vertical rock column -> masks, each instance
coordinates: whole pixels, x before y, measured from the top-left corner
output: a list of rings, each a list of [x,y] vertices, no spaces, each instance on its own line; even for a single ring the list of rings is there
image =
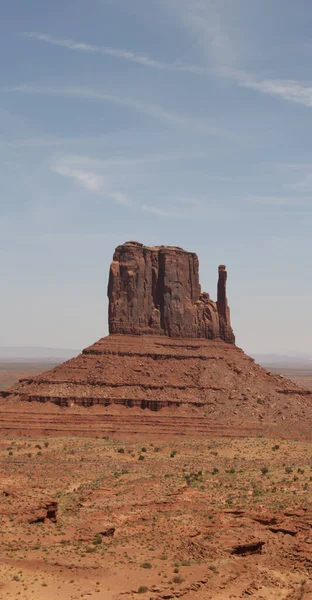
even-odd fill
[[[219,316],[219,320],[220,334],[221,339],[230,343],[235,343],[235,339],[233,331],[231,327],[230,316],[230,310],[228,304],[226,292],[227,271],[225,265],[220,265],[218,270],[219,270],[218,286],[217,291],[217,308]]]

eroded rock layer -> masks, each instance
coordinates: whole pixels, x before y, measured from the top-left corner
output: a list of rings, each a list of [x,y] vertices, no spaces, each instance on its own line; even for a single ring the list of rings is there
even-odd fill
[[[230,321],[230,314],[226,294],[226,285],[227,273],[224,265],[219,266],[218,297],[217,302],[212,301],[208,293],[202,293],[199,281],[199,264],[197,255],[176,247],[161,246],[157,247],[147,247],[137,242],[128,242],[116,248],[110,270],[108,289],[109,305],[109,331],[113,334],[145,334],[166,335],[173,338],[199,338],[214,339],[218,338],[233,344],[235,340]]]
[[[311,424],[312,412],[312,394],[278,375],[272,375],[259,366],[238,348],[219,340],[191,340],[171,339],[165,336],[110,335],[83,351],[78,357],[37,376],[21,380],[16,386],[0,394],[4,400],[0,404],[0,429],[6,429],[5,425],[12,417],[8,411],[18,403],[18,410],[14,408],[17,419],[21,419],[21,405],[33,408],[24,409],[23,416],[31,420],[25,429],[31,429],[35,425],[49,431],[70,431],[70,425],[86,434],[90,426],[90,432],[104,433],[108,430],[123,433],[146,431],[150,428],[155,433],[166,432],[176,436],[197,431],[199,435],[211,435],[215,433],[227,435],[231,433],[253,435],[266,430],[276,434],[279,427],[285,436],[289,427],[298,430],[298,424]],[[62,414],[47,416],[51,408],[43,408],[51,403],[65,409]],[[83,409],[83,414],[73,412],[76,407],[93,407],[91,414]],[[45,423],[42,411],[48,411]],[[39,402],[41,407],[38,414],[35,408]]]

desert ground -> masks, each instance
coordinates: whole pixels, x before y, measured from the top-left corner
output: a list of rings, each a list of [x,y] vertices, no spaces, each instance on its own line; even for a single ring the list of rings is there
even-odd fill
[[[10,387],[15,383],[21,379],[28,376],[39,374],[39,373],[55,366],[56,365],[52,363],[36,362],[33,361],[29,362],[22,362],[0,361],[0,391]]]
[[[9,600],[66,600],[100,598],[107,600],[164,600],[178,598],[186,600],[223,600],[242,598],[312,600],[312,444],[300,439],[267,439],[263,437],[219,438],[158,436],[115,437],[111,435],[94,437],[26,436],[13,438],[9,430],[0,441],[0,597]]]
[[[2,598],[35,600],[104,598],[108,600],[195,598],[219,600],[250,597],[266,599],[291,598],[309,600],[312,596],[312,588],[309,583],[312,573],[312,461],[310,444],[296,441],[256,439],[240,439],[188,440],[168,442],[119,442],[113,439],[46,438],[28,439],[2,439],[0,452],[1,462],[1,556],[0,577]]]
[[[278,373],[283,376],[293,381],[298,385],[306,389],[312,389],[312,368],[288,367],[282,366],[279,368],[268,366],[272,373]]]

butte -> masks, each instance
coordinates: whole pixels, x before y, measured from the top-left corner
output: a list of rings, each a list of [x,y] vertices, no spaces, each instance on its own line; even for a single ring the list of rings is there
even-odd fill
[[[0,431],[13,435],[114,435],[131,439],[135,434],[177,436],[267,436],[311,439],[312,392],[298,387],[290,381],[263,369],[235,345],[226,293],[227,272],[224,265],[220,265],[216,303],[207,293],[200,291],[198,255],[176,247],[147,247],[137,242],[128,242],[116,248],[110,270],[108,287],[109,309],[109,335],[84,350],[79,356],[35,377],[22,379],[10,389],[0,393]]]

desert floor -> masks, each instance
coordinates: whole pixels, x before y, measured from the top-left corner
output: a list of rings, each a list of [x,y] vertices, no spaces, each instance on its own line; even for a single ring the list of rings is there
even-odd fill
[[[174,598],[224,600],[239,598],[312,600],[312,552],[312,445],[303,441],[269,440],[261,438],[197,440],[185,438],[181,441],[138,439],[134,442],[123,442],[110,438],[67,438],[13,439],[7,438],[0,441],[0,557],[0,599],[51,600],[61,599],[156,600]]]

